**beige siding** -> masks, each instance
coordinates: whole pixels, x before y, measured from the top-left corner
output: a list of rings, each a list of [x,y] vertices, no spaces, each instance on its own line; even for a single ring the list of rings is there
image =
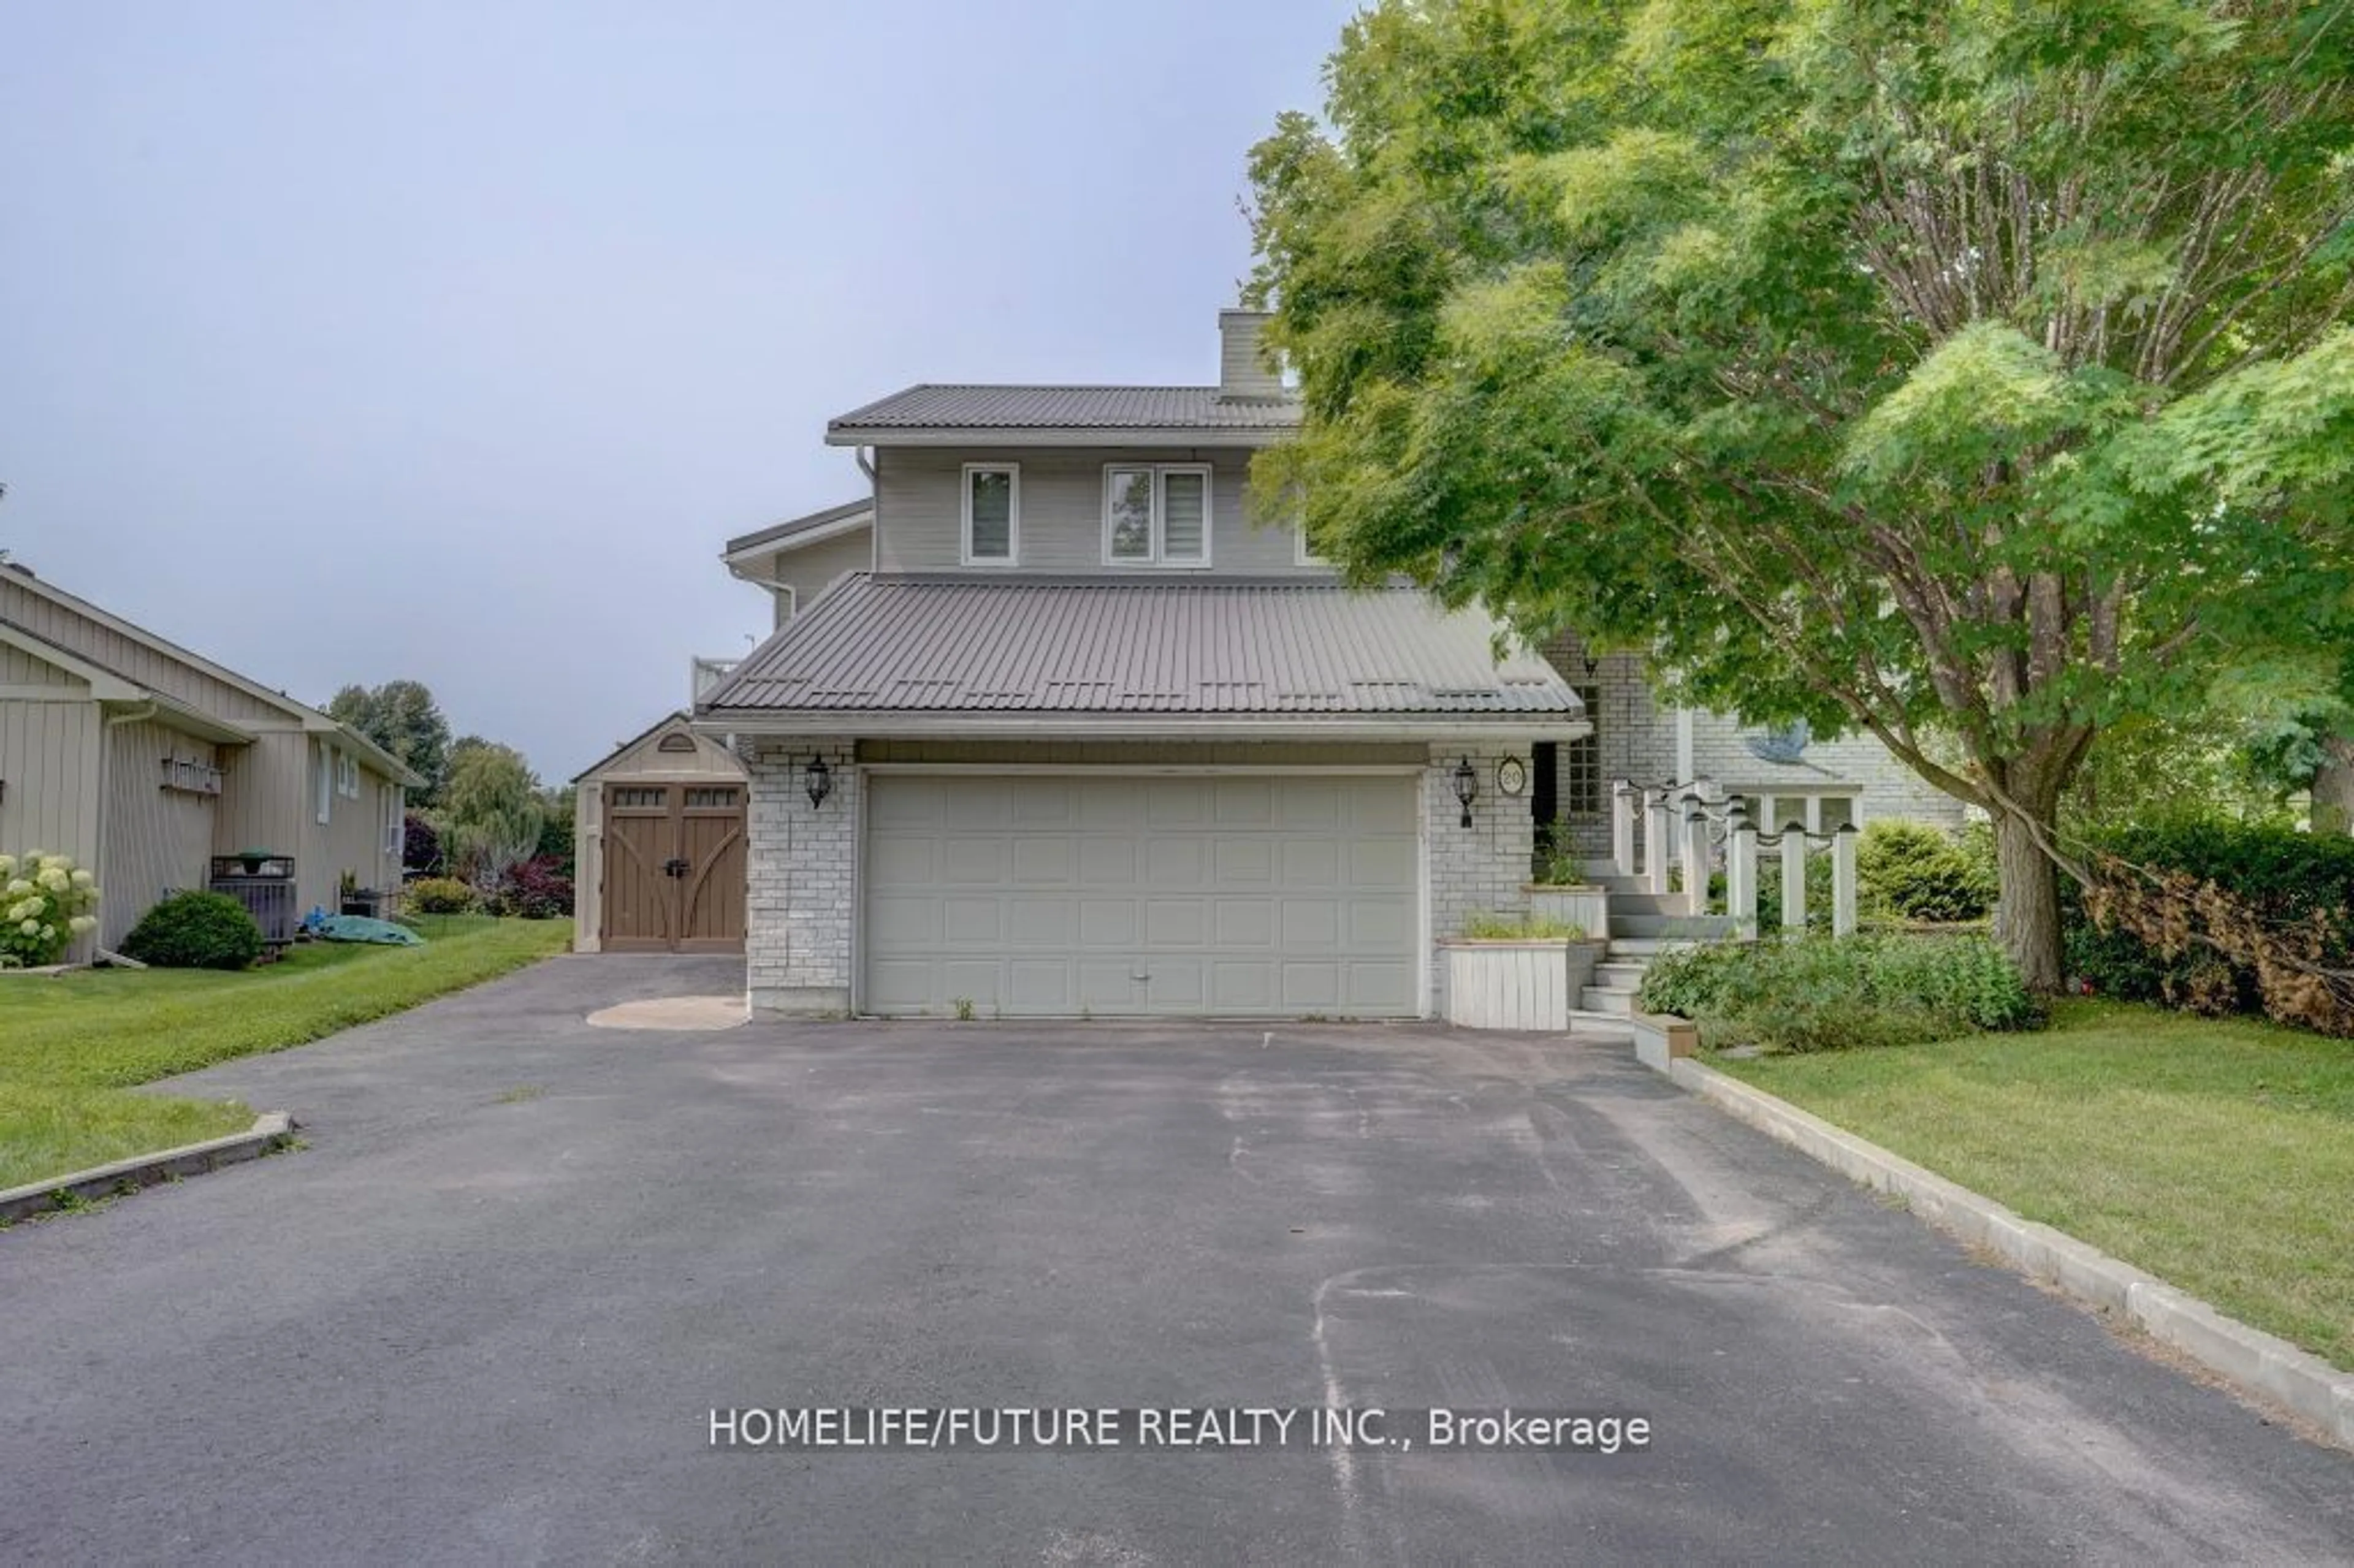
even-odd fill
[[[72,674],[8,642],[0,641],[0,688],[20,687],[50,688],[82,688],[85,683]]]
[[[109,875],[101,856],[102,716],[96,702],[0,699],[0,852],[17,856],[33,850],[67,853],[97,874],[103,894]],[[68,952],[70,958],[87,958],[91,943],[85,938]]]
[[[173,758],[217,766],[218,748],[151,721],[116,726],[107,731],[106,795],[103,849],[101,936],[106,946],[117,946],[142,915],[170,890],[205,887],[215,837],[217,798],[164,788],[164,758]]]
[[[230,854],[251,849],[277,854],[301,854],[305,834],[308,739],[297,731],[264,733],[250,746],[224,749],[225,789],[215,816],[214,853]]]
[[[1019,466],[1018,569],[1041,572],[1100,572],[1126,576],[1172,569],[1107,566],[1103,560],[1105,468],[1112,463],[1209,463],[1213,466],[1211,570],[1225,575],[1325,575],[1325,568],[1299,567],[1295,535],[1289,528],[1255,526],[1245,513],[1244,490],[1250,453],[1235,449],[1172,449],[1135,451],[1102,449],[1043,450],[1012,453],[1000,450],[896,448],[876,452],[881,571],[955,571],[960,568],[963,465],[969,462],[1013,461]]]
[[[751,570],[751,576],[780,584],[793,591],[776,596],[775,624],[780,628],[798,609],[806,609],[846,574],[871,568],[874,545],[872,529],[861,528],[840,536],[771,556]]]
[[[153,648],[45,596],[0,571],[0,619],[16,623],[41,639],[136,683],[241,726],[287,721],[287,710],[207,673],[189,662]],[[232,606],[224,608],[228,613],[242,613]]]
[[[317,822],[317,756],[322,748],[332,758],[336,753],[332,741],[313,736],[312,776],[306,779],[302,821],[303,847],[297,859],[298,905],[304,912],[315,906],[335,911],[343,875],[348,871],[360,889],[394,889],[400,884],[397,853],[387,851],[384,808],[379,788],[389,781],[363,764],[358,769],[358,794],[355,798],[334,791],[335,767],[329,762],[328,822]]]
[[[584,779],[576,786],[575,853],[575,952],[594,953],[600,950],[599,934],[602,883],[602,785],[592,779]]]

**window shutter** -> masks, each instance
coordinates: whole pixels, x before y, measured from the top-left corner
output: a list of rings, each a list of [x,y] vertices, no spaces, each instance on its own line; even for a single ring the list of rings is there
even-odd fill
[[[1162,477],[1164,493],[1163,558],[1169,560],[1200,561],[1205,555],[1206,477],[1199,472],[1166,472]]]

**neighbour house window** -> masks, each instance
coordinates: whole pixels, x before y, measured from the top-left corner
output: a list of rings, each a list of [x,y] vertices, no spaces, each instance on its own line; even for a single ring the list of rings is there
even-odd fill
[[[392,784],[379,785],[384,829],[383,850],[398,866],[405,852],[405,810],[402,787]]]
[[[339,751],[336,755],[336,794],[348,799],[358,800],[361,794],[360,770],[356,759],[349,754]]]
[[[1310,540],[1304,522],[1295,525],[1296,564],[1304,567],[1320,567],[1331,565],[1330,558],[1318,551]]]
[[[968,565],[1013,565],[1017,557],[1019,527],[1019,467],[1007,464],[966,464],[963,470],[962,531],[962,561]]]
[[[1210,564],[1210,469],[1205,465],[1112,465],[1106,468],[1104,559],[1110,565],[1201,567]]]
[[[328,824],[331,819],[333,795],[334,790],[334,753],[324,743],[318,743],[315,752],[315,821],[322,825]]]

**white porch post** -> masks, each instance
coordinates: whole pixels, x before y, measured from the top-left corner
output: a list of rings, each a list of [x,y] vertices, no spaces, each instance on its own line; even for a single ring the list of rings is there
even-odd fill
[[[1835,936],[1844,937],[1855,934],[1858,922],[1857,897],[1857,846],[1858,832],[1851,823],[1842,823],[1833,834],[1833,930]]]
[[[1782,874],[1782,926],[1787,931],[1803,934],[1807,921],[1806,900],[1806,877],[1808,851],[1803,822],[1794,820],[1783,827],[1780,846]]]
[[[1684,801],[1681,872],[1689,915],[1708,914],[1708,819],[1697,795],[1687,791]]]
[[[1612,856],[1617,874],[1622,876],[1632,876],[1636,874],[1635,843],[1637,793],[1629,780],[1617,779],[1612,785]]]
[[[1670,893],[1670,874],[1675,853],[1672,847],[1676,832],[1676,815],[1667,789],[1645,789],[1647,822],[1644,849],[1644,869],[1651,894],[1663,895]]]
[[[1736,935],[1744,939],[1755,939],[1757,934],[1756,826],[1736,804],[1727,821],[1727,911],[1735,922]]]

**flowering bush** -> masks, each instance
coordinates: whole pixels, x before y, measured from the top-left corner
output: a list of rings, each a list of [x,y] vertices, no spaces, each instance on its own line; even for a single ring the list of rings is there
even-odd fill
[[[492,903],[492,913],[532,919],[554,918],[571,915],[574,907],[574,884],[553,857],[541,856],[518,863],[508,872]]]
[[[90,873],[76,867],[70,857],[35,850],[20,859],[0,853],[0,967],[37,967],[56,962],[73,938],[95,928],[100,892]]]

